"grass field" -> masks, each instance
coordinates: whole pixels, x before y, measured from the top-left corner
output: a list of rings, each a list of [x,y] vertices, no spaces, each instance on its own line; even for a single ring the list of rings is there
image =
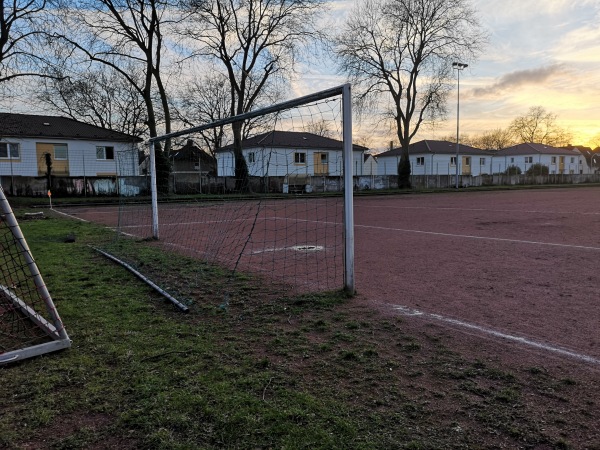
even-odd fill
[[[20,222],[74,344],[69,350],[0,368],[0,448],[310,448],[418,449],[451,448],[600,448],[599,374],[596,368],[537,364],[505,365],[493,360],[469,357],[454,348],[452,332],[438,324],[414,324],[409,317],[390,317],[366,306],[360,296],[349,299],[338,293],[282,298],[251,277],[239,275],[230,283],[231,301],[225,306],[220,292],[229,275],[211,266],[192,271],[185,257],[174,258],[144,241],[126,241],[121,244],[144,260],[146,274],[161,273],[190,305],[191,313],[183,315],[120,266],[116,266],[89,247],[107,239],[108,230],[91,224],[56,218]],[[75,235],[76,243],[65,243],[66,236]]]

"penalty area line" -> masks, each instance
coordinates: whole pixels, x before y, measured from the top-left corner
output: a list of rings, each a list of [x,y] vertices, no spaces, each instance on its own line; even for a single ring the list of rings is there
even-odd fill
[[[547,344],[522,337],[500,332],[496,330],[464,321],[443,316],[438,314],[428,313],[418,310],[399,305],[391,305],[394,309],[407,316],[416,316],[435,320],[468,329],[477,331],[481,333],[518,343],[527,346],[586,362],[592,364],[600,366],[600,359],[579,353],[556,346]]]

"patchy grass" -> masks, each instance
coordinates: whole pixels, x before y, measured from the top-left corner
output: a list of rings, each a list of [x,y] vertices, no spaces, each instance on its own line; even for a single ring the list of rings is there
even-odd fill
[[[178,294],[191,308],[185,316],[124,269],[101,256],[90,247],[111,238],[107,230],[89,224],[58,219],[22,222],[26,236],[73,341],[72,349],[0,368],[0,448],[301,448],[410,449],[459,448],[599,448],[597,381],[583,382],[541,367],[499,367],[490,362],[466,358],[449,347],[443,331],[435,328],[413,331],[401,320],[365,308],[359,298],[349,299],[340,293],[287,297],[246,275],[231,279],[223,270],[164,253],[150,242],[118,241],[110,247]],[[222,297],[225,283],[230,294],[227,304]],[[75,243],[64,243],[68,235],[76,236]]]

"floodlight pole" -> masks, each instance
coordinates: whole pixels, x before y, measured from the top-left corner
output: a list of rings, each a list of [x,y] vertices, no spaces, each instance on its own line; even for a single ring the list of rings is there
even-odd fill
[[[459,187],[459,122],[460,100],[460,72],[465,69],[469,65],[463,63],[453,62],[452,67],[457,70],[457,127],[456,150],[456,182],[455,186],[457,190]]]

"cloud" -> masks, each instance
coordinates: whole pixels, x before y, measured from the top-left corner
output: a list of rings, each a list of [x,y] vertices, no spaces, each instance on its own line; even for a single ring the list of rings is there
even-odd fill
[[[546,82],[553,77],[559,75],[563,74],[567,71],[564,66],[560,64],[545,66],[532,69],[519,70],[503,75],[496,82],[491,85],[486,87],[476,88],[472,90],[472,94],[477,97],[488,96],[496,96],[508,90],[514,90],[527,85],[540,85]]]

